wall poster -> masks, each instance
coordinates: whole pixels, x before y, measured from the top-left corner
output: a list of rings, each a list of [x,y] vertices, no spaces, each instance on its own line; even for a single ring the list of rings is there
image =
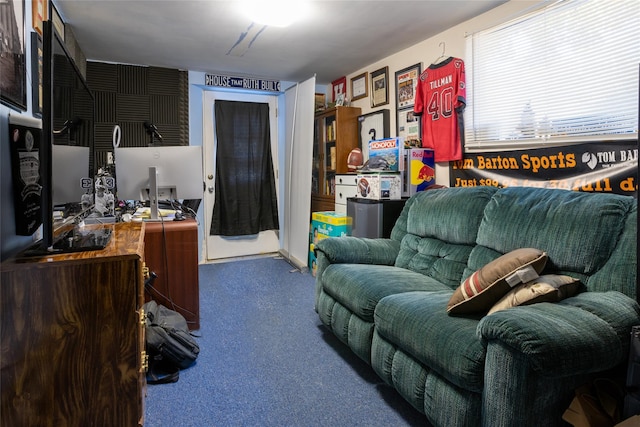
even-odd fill
[[[16,234],[24,236],[32,235],[42,223],[41,197],[42,193],[42,178],[40,174],[40,161],[41,123],[38,119],[11,114],[9,118],[9,134],[11,157],[11,163],[14,198],[16,230]]]
[[[15,108],[26,110],[26,61],[24,13],[25,9],[24,0],[9,0],[0,2],[2,12],[0,22],[0,34],[2,38],[0,45],[0,87],[0,101]]]
[[[637,141],[585,143],[577,145],[524,150],[484,153],[465,153],[462,160],[450,162],[450,187],[485,186],[505,187],[512,186],[555,188],[576,191],[613,193],[637,197],[638,177],[638,150]]]
[[[397,136],[404,138],[405,144],[417,147],[421,147],[421,121],[420,116],[415,115],[412,107],[404,109],[397,109],[396,132]]]
[[[398,71],[395,73],[396,83],[396,109],[405,108],[413,108],[415,95],[419,77],[422,71],[422,63],[418,63],[414,65]]]

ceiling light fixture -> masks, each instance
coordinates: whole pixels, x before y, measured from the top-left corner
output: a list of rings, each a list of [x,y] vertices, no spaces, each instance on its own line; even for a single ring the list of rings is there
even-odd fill
[[[304,18],[308,12],[309,6],[307,1],[295,0],[241,0],[239,5],[243,14],[249,17],[253,22],[268,26],[285,27]]]

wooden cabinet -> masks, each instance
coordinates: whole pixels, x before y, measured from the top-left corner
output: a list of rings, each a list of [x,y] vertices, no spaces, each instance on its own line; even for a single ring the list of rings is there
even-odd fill
[[[114,427],[143,425],[146,363],[142,306],[144,282],[143,273],[144,227],[141,222],[106,225],[114,228],[111,239],[105,250],[55,255],[26,260],[10,259],[1,264],[0,305],[2,358],[0,370],[1,392],[0,425],[14,427],[29,426],[50,427],[73,426],[99,426]]]
[[[339,106],[316,114],[314,124],[314,136],[312,174],[312,199],[311,206],[312,212],[321,211],[333,211],[335,206],[335,196],[336,174],[343,174],[348,172],[347,163],[347,158],[350,151],[358,146],[358,128],[357,117],[361,114],[361,109],[356,107],[343,107]]]
[[[178,312],[184,316],[190,330],[200,329],[199,314],[199,284],[198,261],[198,236],[197,223],[193,218],[182,221],[147,222],[145,229],[145,260],[150,272],[155,272],[157,277],[153,282],[153,287],[146,290],[145,295],[146,300],[152,299],[168,308]]]

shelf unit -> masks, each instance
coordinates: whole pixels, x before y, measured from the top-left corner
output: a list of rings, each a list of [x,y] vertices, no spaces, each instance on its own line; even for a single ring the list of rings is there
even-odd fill
[[[311,206],[312,212],[321,211],[333,211],[335,207],[336,174],[344,174],[348,172],[347,157],[352,149],[358,147],[358,125],[357,118],[361,113],[361,109],[356,107],[348,107],[338,106],[315,114],[312,173]]]

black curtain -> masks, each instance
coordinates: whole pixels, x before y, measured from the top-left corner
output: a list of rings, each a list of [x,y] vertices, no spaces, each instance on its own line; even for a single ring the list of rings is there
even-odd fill
[[[278,217],[276,193],[271,151],[269,112],[269,104],[230,101],[215,101],[214,116],[217,143],[216,158],[215,200],[210,235],[239,236],[258,234],[261,230],[278,230]]]

